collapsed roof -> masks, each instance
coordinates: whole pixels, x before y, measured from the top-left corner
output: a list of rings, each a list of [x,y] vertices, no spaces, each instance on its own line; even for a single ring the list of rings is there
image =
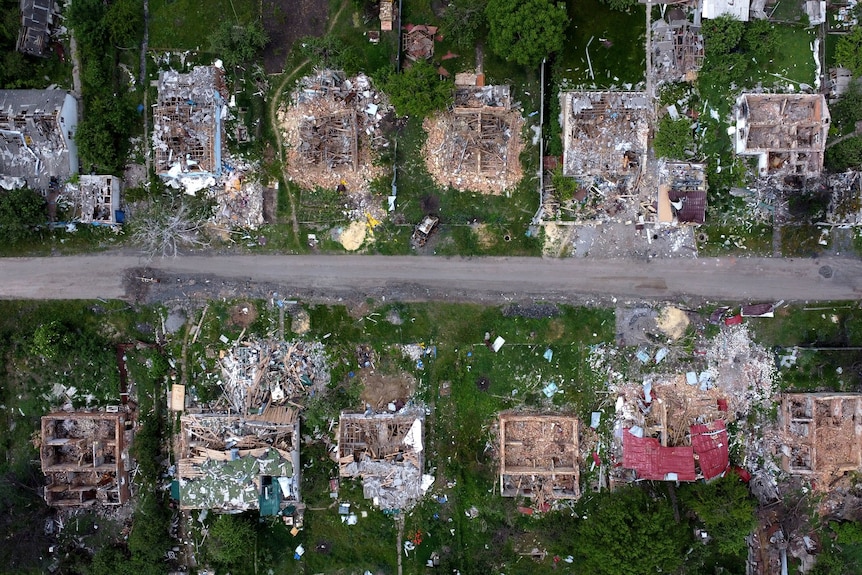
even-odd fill
[[[17,50],[24,54],[41,57],[45,55],[50,42],[51,29],[56,15],[56,5],[54,0],[21,0],[20,4],[22,17],[17,43]]]
[[[78,114],[77,101],[70,93],[60,90],[0,90],[0,188],[11,189],[27,186],[33,189],[43,191],[66,180],[73,174],[78,172],[78,162],[77,149],[74,140]]]
[[[407,408],[397,413],[352,413],[342,412],[339,420],[338,449],[339,472],[341,477],[358,477],[362,479],[364,496],[382,509],[409,509],[418,502],[433,481],[431,477],[422,474],[424,463],[424,411],[417,408]]]
[[[172,181],[201,177],[206,178],[221,174],[222,138],[223,121],[226,114],[224,107],[225,82],[223,69],[213,66],[196,66],[191,72],[181,73],[174,70],[160,72],[158,83],[158,99],[153,111],[153,144],[155,152],[155,170],[161,176]]]

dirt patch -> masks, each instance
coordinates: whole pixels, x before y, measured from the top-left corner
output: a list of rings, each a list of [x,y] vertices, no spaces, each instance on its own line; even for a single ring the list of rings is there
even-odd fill
[[[268,224],[276,223],[277,219],[277,210],[278,190],[273,188],[264,188],[263,193],[263,214],[264,222]]]
[[[249,327],[258,317],[258,312],[256,306],[248,302],[241,302],[230,308],[229,315],[229,323],[234,326],[245,328]]]
[[[676,340],[683,336],[689,324],[689,320],[687,314],[681,309],[671,306],[667,306],[661,310],[656,320],[656,324],[659,329],[672,340]]]
[[[372,371],[357,373],[364,386],[361,396],[362,401],[377,409],[385,408],[390,402],[397,403],[406,402],[413,394],[416,388],[416,380],[412,375],[405,373],[394,375],[385,375]]]
[[[310,316],[307,310],[303,308],[298,308],[295,312],[291,314],[291,321],[290,328],[292,332],[300,336],[305,334],[310,330],[311,326]]]
[[[276,74],[282,72],[287,54],[291,49],[295,41],[304,36],[320,36],[324,34],[328,15],[328,3],[311,0],[261,0],[261,19],[270,40],[263,54],[264,68],[267,74]]]

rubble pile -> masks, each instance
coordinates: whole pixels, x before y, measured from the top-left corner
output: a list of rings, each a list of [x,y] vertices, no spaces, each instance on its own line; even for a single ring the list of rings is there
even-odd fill
[[[769,407],[775,392],[778,376],[773,355],[752,340],[746,325],[742,324],[724,328],[712,341],[707,350],[706,358],[716,386],[723,390],[727,396],[737,402],[737,412],[748,413],[753,406]]]
[[[257,180],[250,176],[257,169],[256,165],[241,162],[230,166],[219,179],[218,184],[210,188],[208,193],[216,202],[211,221],[219,227],[256,229],[264,223],[263,212],[263,185]]]
[[[381,122],[392,110],[385,96],[373,88],[371,80],[363,74],[347,79],[342,71],[325,69],[313,75],[302,78],[288,105],[279,109],[279,120],[287,152],[287,172],[290,178],[305,188],[343,189],[353,204],[362,206],[360,214],[376,209],[381,210],[379,202],[371,201],[367,183],[383,174],[384,169],[373,162],[378,150],[388,147],[388,141],[381,131]]]
[[[329,366],[324,347],[321,343],[300,341],[284,342],[254,340],[241,343],[221,359],[222,375],[222,385],[225,397],[234,411],[238,413],[249,413],[251,409],[263,405],[282,405],[286,403],[294,404],[297,399],[324,390],[330,380]]]

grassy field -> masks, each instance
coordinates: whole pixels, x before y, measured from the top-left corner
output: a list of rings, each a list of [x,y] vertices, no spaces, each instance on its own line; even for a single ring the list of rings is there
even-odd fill
[[[568,0],[567,7],[571,22],[563,50],[557,57],[555,76],[556,81],[567,81],[574,85],[595,85],[601,87],[615,86],[621,87],[623,83],[637,83],[644,80],[645,64],[645,7],[638,4],[627,13],[612,10],[598,0]],[[586,49],[588,44],[593,73],[591,78],[586,55]]]
[[[252,0],[215,0],[204,3],[193,0],[153,0],[149,6],[150,19],[149,24],[149,46],[151,50],[162,51],[209,50],[209,35],[223,21],[227,20],[245,24],[257,17],[259,8],[258,3]]]

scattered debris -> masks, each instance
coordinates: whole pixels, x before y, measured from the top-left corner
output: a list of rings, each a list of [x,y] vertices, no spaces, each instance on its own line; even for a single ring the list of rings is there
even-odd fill
[[[407,24],[404,28],[405,32],[402,35],[402,44],[404,53],[408,60],[416,61],[423,60],[428,60],[433,56],[435,37],[438,29],[436,26]]]

